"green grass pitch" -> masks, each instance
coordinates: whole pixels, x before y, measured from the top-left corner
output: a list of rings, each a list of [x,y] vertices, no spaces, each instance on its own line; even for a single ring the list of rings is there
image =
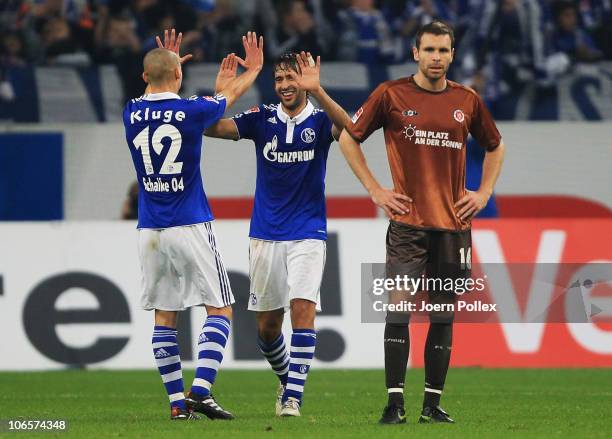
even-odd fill
[[[377,422],[386,399],[383,370],[312,370],[308,380],[301,418],[277,418],[273,415],[277,381],[271,371],[220,371],[214,391],[219,402],[238,418],[230,422],[205,420],[189,423],[170,421],[167,399],[157,371],[71,371],[28,373],[0,373],[0,419],[68,419],[69,430],[58,433],[0,433],[2,437],[155,438],[244,438],[367,437],[372,438],[497,437],[559,437],[563,438],[610,437],[612,430],[612,373],[605,369],[544,369],[534,370],[450,369],[442,405],[458,422],[453,425],[418,425],[416,421],[420,409],[423,377],[423,369],[409,369],[406,388],[407,425],[379,426]],[[184,371],[186,383],[193,377],[193,371]]]

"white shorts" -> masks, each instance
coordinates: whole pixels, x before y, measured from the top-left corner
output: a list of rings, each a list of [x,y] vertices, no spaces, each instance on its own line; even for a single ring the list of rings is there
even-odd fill
[[[219,308],[231,305],[234,301],[228,277],[216,244],[213,222],[175,227],[160,230],[152,229],[139,229],[139,252],[141,265],[143,290],[141,305],[146,310],[179,311],[197,305],[207,305]]]
[[[316,309],[320,312],[320,287],[323,275],[326,255],[326,245],[325,241],[313,239],[294,241],[267,241],[251,238],[249,251],[250,273],[250,293],[248,309],[254,311],[269,311],[282,308],[289,309],[291,299],[305,299],[316,303]]]

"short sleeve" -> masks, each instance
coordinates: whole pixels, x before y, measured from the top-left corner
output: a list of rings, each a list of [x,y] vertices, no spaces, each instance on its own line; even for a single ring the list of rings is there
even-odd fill
[[[130,102],[132,101],[128,101],[125,105],[123,109],[122,118],[125,126],[126,124],[126,127],[129,122],[130,107]]]
[[[321,111],[323,117],[322,126],[323,134],[328,143],[332,144],[335,140],[332,133],[333,125],[333,123],[329,116],[323,111]]]
[[[203,123],[203,131],[217,122],[222,118],[226,108],[226,98],[222,94],[218,94],[213,97],[209,96],[191,98],[199,103],[202,111]]]
[[[501,136],[491,115],[480,96],[475,95],[476,100],[475,105],[476,107],[471,120],[471,124],[469,130],[480,146],[488,151],[492,151],[498,147],[501,141]]]
[[[362,106],[357,111],[354,115],[351,121],[347,124],[346,129],[352,137],[360,143],[364,141],[375,131],[383,126],[385,118],[384,98],[387,86],[383,83],[374,90]]]
[[[254,140],[256,136],[257,130],[257,126],[261,117],[263,113],[263,108],[258,107],[254,107],[242,113],[240,113],[232,117],[232,119],[235,123],[238,130],[239,139],[249,139]]]

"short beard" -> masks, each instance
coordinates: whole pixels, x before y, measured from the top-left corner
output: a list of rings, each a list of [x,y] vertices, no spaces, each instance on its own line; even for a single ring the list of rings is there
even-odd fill
[[[300,93],[293,104],[289,106],[289,105],[283,103],[283,104],[287,109],[291,111],[295,110],[301,106],[307,99],[308,98],[308,94],[305,95],[304,99],[301,99],[302,94]]]
[[[444,69],[440,75],[441,76],[434,77],[436,76],[431,76],[428,74],[428,70],[426,68],[422,70],[420,68],[420,70],[424,77],[431,81],[437,80],[443,78],[444,78],[448,71],[448,67],[445,69]]]

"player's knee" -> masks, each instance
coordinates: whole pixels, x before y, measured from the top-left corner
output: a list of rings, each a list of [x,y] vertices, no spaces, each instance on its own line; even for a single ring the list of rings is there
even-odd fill
[[[309,313],[314,313],[316,309],[316,303],[306,299],[292,299],[290,304],[292,312]]]
[[[280,335],[282,328],[282,321],[279,322],[274,319],[263,319],[258,322],[258,335],[264,342],[269,343],[275,340]]]
[[[316,312],[316,305],[314,302],[304,299],[293,299],[291,302],[291,314],[292,324],[294,328],[310,328],[314,326],[314,320]]]
[[[231,306],[227,306],[219,308],[210,306],[206,306],[207,314],[210,316],[222,316],[230,320],[231,320],[233,315]]]
[[[271,343],[277,339],[281,332],[281,328],[274,326],[260,326],[258,332],[258,337],[266,343]]]
[[[177,324],[177,311],[167,311],[155,310],[155,325],[167,327],[172,328],[176,328]]]

